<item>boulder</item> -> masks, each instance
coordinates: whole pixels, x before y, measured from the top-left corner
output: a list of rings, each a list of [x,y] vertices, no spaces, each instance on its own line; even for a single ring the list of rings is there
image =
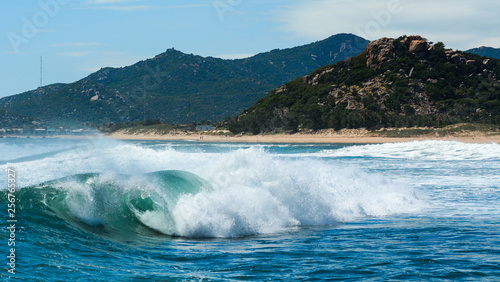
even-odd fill
[[[386,66],[395,61],[396,57],[395,47],[394,43],[394,39],[384,37],[380,39],[373,41],[369,43],[366,49],[368,53],[367,66],[373,68],[381,68]]]
[[[283,93],[287,91],[287,89],[286,85],[283,85],[281,86],[276,90],[275,94],[278,94]]]
[[[422,38],[422,37],[418,35],[413,35],[415,36],[408,36],[403,39],[404,40],[399,41],[404,44],[409,50],[415,54],[425,52],[430,50],[430,46],[425,38]]]
[[[421,37],[422,36],[416,35],[412,36],[408,36],[404,38],[401,42],[409,48],[411,44],[412,41],[417,41],[426,40]]]
[[[429,49],[429,45],[428,45],[427,41],[423,40],[415,40],[411,41],[409,48],[410,51],[414,53],[418,53],[426,51]]]
[[[465,62],[466,62],[466,60],[464,56],[460,54],[456,53],[451,56],[451,60],[456,63]]]

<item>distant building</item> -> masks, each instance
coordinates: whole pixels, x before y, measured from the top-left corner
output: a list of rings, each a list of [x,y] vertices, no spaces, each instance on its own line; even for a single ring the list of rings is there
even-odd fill
[[[43,128],[37,128],[39,129],[35,129],[34,132],[36,135],[45,135],[47,132],[47,130]]]
[[[196,127],[196,131],[210,131],[214,129],[215,127],[211,125],[197,125]]]

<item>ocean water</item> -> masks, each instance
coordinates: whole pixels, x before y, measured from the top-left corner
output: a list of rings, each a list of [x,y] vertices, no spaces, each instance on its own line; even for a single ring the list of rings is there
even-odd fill
[[[2,225],[0,240],[3,262],[0,271],[2,280],[51,281],[200,281],[279,280],[283,281],[362,280],[435,280],[500,281],[500,145],[431,141],[390,144],[256,144],[144,141],[118,141],[98,138],[85,140],[43,139],[0,139],[0,210]],[[9,185],[18,189],[9,191]]]

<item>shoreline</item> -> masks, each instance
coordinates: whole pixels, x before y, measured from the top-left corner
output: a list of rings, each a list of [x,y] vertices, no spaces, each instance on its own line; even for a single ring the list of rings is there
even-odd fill
[[[135,133],[131,133],[124,131],[118,131],[110,134],[84,135],[32,136],[3,136],[7,139],[14,138],[52,139],[56,138],[69,139],[81,139],[108,138],[118,140],[144,140],[173,141],[207,142],[218,143],[258,143],[305,144],[368,144],[399,143],[419,141],[455,141],[465,143],[473,143],[482,144],[495,143],[500,144],[500,132],[469,131],[452,134],[445,134],[441,133],[413,135],[391,136],[385,136],[379,132],[370,132],[366,130],[343,130],[339,131],[327,130],[313,132],[303,132],[292,134],[281,133],[277,134],[241,135],[232,136],[207,132],[199,132],[177,131],[170,133],[162,134],[150,131]]]
[[[348,134],[306,134],[308,133],[288,134],[256,135],[228,136],[218,135],[212,135],[204,133],[180,134],[168,134],[162,135],[149,133],[129,134],[119,132],[110,134],[105,136],[109,138],[120,140],[152,140],[175,141],[181,141],[234,143],[320,143],[357,144],[368,144],[397,143],[432,140],[435,141],[456,141],[466,143],[476,143],[480,144],[491,143],[496,143],[500,144],[500,135],[496,135],[488,136],[479,134],[475,135],[459,136],[433,136],[429,135],[423,136],[394,137],[378,136],[370,136],[367,134],[352,135]]]

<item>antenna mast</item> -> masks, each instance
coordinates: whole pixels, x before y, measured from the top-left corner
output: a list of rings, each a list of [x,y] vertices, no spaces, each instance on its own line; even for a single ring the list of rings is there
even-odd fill
[[[43,83],[42,77],[43,79],[43,63],[42,56],[40,56],[40,86],[44,85],[43,84],[42,81]]]

